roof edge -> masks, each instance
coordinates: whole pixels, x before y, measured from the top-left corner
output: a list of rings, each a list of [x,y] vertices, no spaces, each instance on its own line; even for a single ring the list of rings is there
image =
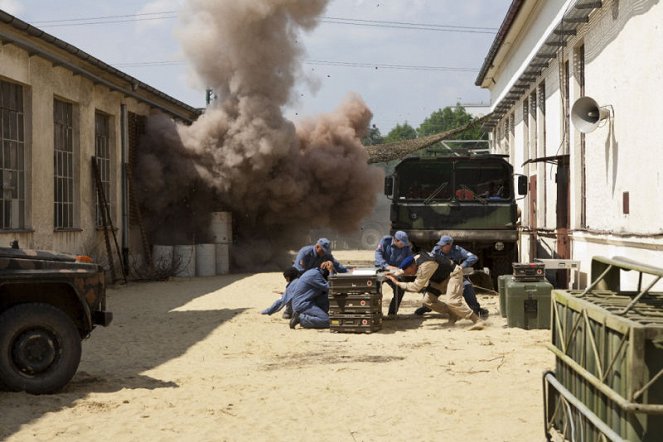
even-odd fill
[[[513,0],[490,48],[478,75],[475,81],[475,85],[481,87],[486,75],[492,64],[514,22],[521,8],[525,2],[525,0]]]

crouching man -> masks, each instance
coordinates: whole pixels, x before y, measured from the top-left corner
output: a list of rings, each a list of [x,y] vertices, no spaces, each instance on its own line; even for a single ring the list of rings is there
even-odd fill
[[[302,328],[329,328],[330,322],[328,313],[329,309],[329,301],[328,296],[329,286],[327,281],[329,276],[334,270],[334,265],[332,261],[325,261],[317,268],[311,269],[303,273],[294,285],[292,293],[291,301],[293,313],[290,322],[290,328],[294,329],[299,323]]]
[[[454,325],[458,321],[462,319],[468,319],[474,323],[469,329],[474,330],[484,329],[484,322],[464,303],[463,294],[463,283],[464,277],[462,267],[443,256],[436,256],[425,251],[418,255],[406,258],[400,265],[404,275],[410,276],[415,275],[415,280],[411,282],[401,282],[392,274],[386,275],[393,283],[408,292],[419,292],[424,290],[423,306],[448,315],[450,325]],[[437,299],[445,292],[443,301]]]

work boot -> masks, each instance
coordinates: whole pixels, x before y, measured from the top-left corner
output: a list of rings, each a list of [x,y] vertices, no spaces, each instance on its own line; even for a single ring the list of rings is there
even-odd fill
[[[292,317],[292,313],[286,310],[286,311],[283,312],[282,317],[284,319],[291,319]]]
[[[414,313],[416,315],[421,316],[428,312],[432,311],[432,310],[425,306],[420,306],[422,307],[417,308]]]
[[[291,329],[295,329],[296,325],[300,323],[300,314],[296,312],[293,312],[292,317],[289,322],[289,325]]]
[[[455,326],[456,323],[460,318],[450,311],[449,310],[447,325],[451,327]]]
[[[473,323],[469,328],[468,326],[467,330],[480,330],[484,329],[485,325],[485,322],[475,313],[473,313],[469,318]]]
[[[488,318],[489,316],[489,312],[487,309],[483,308],[480,308],[474,312],[479,316],[480,319],[484,320]]]

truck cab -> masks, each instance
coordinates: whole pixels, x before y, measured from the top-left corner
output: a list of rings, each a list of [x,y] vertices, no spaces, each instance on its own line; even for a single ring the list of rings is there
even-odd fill
[[[89,336],[96,325],[109,326],[113,316],[106,308],[105,276],[101,266],[92,262],[88,257],[80,257],[54,252],[12,248],[0,248],[0,387],[12,391],[24,391],[34,394],[54,393],[65,386],[75,374],[81,358],[81,340]]]
[[[404,230],[416,248],[430,251],[442,235],[453,236],[455,243],[479,256],[478,268],[489,268],[494,284],[498,275],[511,272],[511,263],[518,260],[518,209],[515,195],[527,193],[526,177],[518,177],[518,185],[514,186],[513,168],[503,156],[490,154],[478,155],[469,155],[426,158],[407,158],[397,165],[393,174],[385,178],[385,193],[391,200],[390,217],[393,231]]]

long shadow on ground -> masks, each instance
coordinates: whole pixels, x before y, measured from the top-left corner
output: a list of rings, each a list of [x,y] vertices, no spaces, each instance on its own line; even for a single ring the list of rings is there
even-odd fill
[[[189,302],[234,283],[249,275],[228,275],[230,276],[154,283],[134,283],[118,289],[109,290],[109,308],[114,314],[113,323],[107,328],[98,328],[94,330],[89,340],[84,341],[82,360],[77,373],[69,384],[59,394],[36,396],[23,393],[0,392],[0,441],[17,432],[24,425],[48,413],[72,407],[74,403],[92,393],[114,392],[123,389],[143,389],[178,388],[177,384],[171,380],[165,381],[140,374],[182,355],[193,345],[202,340],[212,331],[245,310],[241,308],[200,311],[173,311]],[[177,333],[177,338],[173,340],[173,333]]]

